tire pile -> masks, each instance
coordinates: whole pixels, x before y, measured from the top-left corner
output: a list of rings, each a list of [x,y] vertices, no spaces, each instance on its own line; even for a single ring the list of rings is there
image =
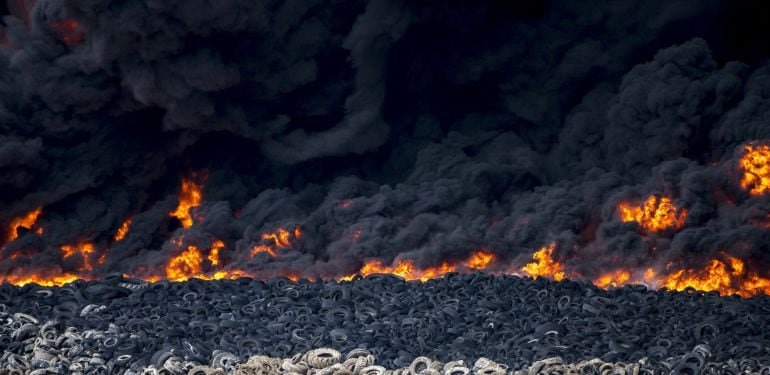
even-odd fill
[[[770,373],[770,296],[742,298],[688,290],[684,292],[652,291],[637,285],[605,291],[585,282],[455,273],[427,282],[408,282],[391,275],[375,275],[345,283],[251,279],[149,283],[117,276],[90,282],[79,281],[60,288],[0,285],[0,370],[39,374],[80,372],[92,374],[135,373],[268,373],[286,364],[296,366],[283,373],[414,373],[415,364],[425,374],[445,373],[457,366],[456,373],[499,373],[606,373],[620,370],[629,373]],[[322,350],[326,362],[312,362]]]

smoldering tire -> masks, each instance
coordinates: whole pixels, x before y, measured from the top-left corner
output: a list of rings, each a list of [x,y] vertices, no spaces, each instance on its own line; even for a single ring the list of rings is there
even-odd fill
[[[0,369],[25,373],[135,373],[159,371],[169,373],[271,373],[261,366],[288,366],[280,372],[368,373],[436,373],[447,373],[449,363],[460,373],[493,373],[501,371],[604,373],[608,371],[701,373],[757,372],[770,375],[770,297],[758,296],[746,299],[696,291],[675,292],[631,286],[605,291],[587,283],[477,274],[449,274],[443,278],[422,282],[407,282],[395,276],[375,275],[345,283],[277,280],[263,281],[246,278],[230,281],[145,282],[117,277],[91,282],[79,281],[59,288],[1,285],[0,290]],[[348,359],[361,357],[359,365]]]

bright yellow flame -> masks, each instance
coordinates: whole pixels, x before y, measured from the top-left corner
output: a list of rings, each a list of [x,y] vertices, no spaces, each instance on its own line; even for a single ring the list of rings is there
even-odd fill
[[[204,280],[235,279],[242,277],[253,277],[253,275],[241,269],[204,271],[203,266],[203,255],[201,250],[194,245],[188,245],[184,251],[170,260],[166,267],[166,279],[173,281],[186,281],[192,278],[198,278]],[[225,246],[224,242],[214,238],[207,257],[212,267],[220,265],[219,253]],[[161,277],[155,276],[144,276],[143,279],[153,282],[161,279]],[[171,240],[177,246],[182,247],[182,243],[181,239]]]
[[[759,144],[753,143],[744,146],[744,153],[739,162],[740,166],[743,171],[743,176],[741,180],[741,187],[746,190],[752,195],[761,195],[770,192],[770,147],[766,144]]]
[[[663,197],[649,196],[645,201],[641,207],[632,205],[626,202],[621,202],[618,207],[620,217],[623,222],[636,222],[644,229],[650,231],[657,231],[674,228],[680,228],[684,226],[687,214],[687,209],[677,207],[669,197]]]
[[[205,173],[193,173],[191,177],[182,179],[181,191],[179,195],[179,202],[177,208],[169,215],[178,218],[184,228],[189,228],[193,223],[193,219],[189,209],[199,206],[202,200],[202,190],[206,177]]]
[[[743,297],[749,297],[756,294],[763,293],[770,296],[770,278],[761,277],[754,272],[746,272],[745,264],[742,260],[722,253],[727,262],[720,259],[711,259],[703,270],[689,269],[680,269],[668,275],[663,281],[663,285],[669,289],[681,291],[688,287],[703,291],[716,291],[723,295],[737,294]]]
[[[60,286],[76,281],[78,279],[86,279],[85,277],[79,276],[69,273],[53,276],[45,276],[33,273],[29,274],[26,274],[22,276],[16,275],[0,275],[0,283],[9,283],[17,286],[21,286],[32,283],[47,287]]]
[[[195,245],[189,245],[185,251],[170,260],[166,268],[166,276],[169,281],[185,281],[192,277],[195,277],[202,274],[202,267],[201,269],[202,258],[200,250]]]
[[[129,230],[129,228],[132,222],[132,221],[131,217],[123,222],[116,233],[113,238],[115,242],[117,242],[123,240],[127,234]]]
[[[533,277],[544,277],[551,278],[557,281],[562,281],[565,277],[564,266],[558,262],[553,260],[551,257],[555,247],[554,242],[547,247],[542,248],[533,254],[533,258],[537,262],[529,263],[520,269],[526,272]]]
[[[9,232],[7,242],[11,242],[18,238],[18,234],[17,232],[19,228],[24,228],[29,230],[33,228],[39,216],[42,212],[42,207],[38,207],[38,208],[20,217],[12,219],[9,228]]]

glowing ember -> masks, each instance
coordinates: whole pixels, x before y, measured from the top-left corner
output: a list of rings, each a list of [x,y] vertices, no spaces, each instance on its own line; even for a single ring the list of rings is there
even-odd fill
[[[253,257],[259,253],[266,253],[273,257],[277,257],[278,255],[276,250],[286,248],[292,246],[290,239],[292,235],[295,240],[301,237],[302,233],[299,227],[295,227],[292,233],[283,228],[279,228],[276,232],[270,233],[263,233],[261,237],[262,240],[268,242],[267,244],[263,243],[252,247],[250,253],[251,257]]]
[[[179,195],[179,202],[177,208],[169,215],[178,219],[179,219],[183,227],[187,228],[191,227],[193,223],[193,219],[190,213],[190,209],[200,205],[202,198],[202,191],[206,176],[205,174],[195,173],[189,178],[182,179],[181,191]]]
[[[741,187],[746,190],[752,195],[761,195],[770,192],[770,148],[767,144],[761,145],[753,143],[744,146],[744,153],[739,162],[740,166],[743,172],[743,176],[741,180]]]
[[[626,202],[622,202],[618,207],[620,218],[623,222],[636,222],[643,228],[648,231],[657,231],[675,228],[680,228],[684,226],[685,221],[687,214],[687,210],[676,206],[669,197],[663,197],[649,196],[645,201],[641,207],[632,205]]]
[[[55,21],[51,24],[52,29],[58,36],[62,42],[71,47],[79,44],[83,41],[85,34],[77,21],[73,19],[63,19]]]
[[[550,246],[542,248],[533,254],[533,258],[537,262],[529,263],[520,269],[526,272],[533,277],[544,277],[551,278],[557,281],[562,281],[565,277],[565,273],[563,270],[564,267],[558,262],[554,261],[551,257],[555,246],[553,242]]]
[[[12,220],[9,226],[9,232],[7,242],[11,242],[18,238],[18,229],[23,228],[30,230],[33,228],[39,216],[42,212],[42,208],[38,206],[38,208],[32,211],[21,217],[15,218]]]
[[[684,269],[676,271],[666,277],[663,281],[663,286],[669,289],[681,291],[689,287],[703,291],[716,291],[723,295],[737,294],[741,296],[746,297],[761,293],[770,295],[770,278],[761,277],[753,272],[746,272],[744,261],[737,258],[722,254],[726,261],[721,259],[713,259],[708,262],[705,268],[700,270]]]
[[[113,238],[115,242],[117,242],[123,240],[127,234],[132,221],[132,220],[133,219],[129,218],[121,224],[121,225],[116,233]]]
[[[208,256],[208,260],[210,261],[212,266],[217,266],[219,263],[219,250],[225,247],[224,243],[220,240],[215,240],[212,245]]]

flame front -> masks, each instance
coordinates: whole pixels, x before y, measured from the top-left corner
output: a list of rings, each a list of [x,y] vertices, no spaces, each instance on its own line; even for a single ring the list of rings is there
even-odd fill
[[[458,269],[458,265],[445,262],[436,267],[431,267],[424,269],[417,269],[412,260],[404,260],[400,261],[394,266],[384,266],[381,260],[370,260],[364,264],[357,274],[352,274],[339,278],[340,281],[351,281],[356,275],[367,276],[373,274],[391,274],[399,276],[407,280],[415,280],[426,281],[430,279],[442,277],[449,272],[456,272]],[[461,265],[466,268],[471,269],[486,269],[495,258],[493,254],[482,251],[476,251],[464,262]]]
[[[548,247],[544,247],[533,254],[533,258],[537,262],[529,263],[520,269],[526,272],[533,277],[544,277],[551,278],[557,281],[561,281],[566,277],[563,265],[551,258],[555,247],[555,243],[551,243]]]
[[[644,229],[652,232],[675,228],[683,228],[687,214],[687,210],[679,207],[668,197],[649,196],[641,206],[632,205],[627,202],[620,203],[618,207],[620,218],[623,222],[636,222]]]
[[[770,192],[770,147],[766,144],[760,144],[752,143],[744,146],[744,153],[739,162],[743,175],[740,183],[743,189],[747,190],[752,195],[761,195]]]
[[[203,274],[201,265],[202,261],[202,256],[200,251],[195,245],[190,245],[183,252],[170,260],[166,268],[166,276],[169,281],[185,281],[192,277]]]
[[[703,270],[689,269],[680,269],[667,276],[662,283],[666,288],[679,291],[691,287],[697,290],[706,291],[716,291],[723,295],[737,294],[743,297],[748,297],[760,293],[770,295],[770,278],[764,278],[753,272],[747,272],[744,261],[722,253],[722,259],[711,259]]]
[[[42,207],[38,207],[38,208],[20,217],[12,219],[9,225],[7,242],[11,242],[18,238],[18,229],[23,228],[30,230],[34,227],[37,221],[39,216],[42,212]]]
[[[225,246],[224,242],[215,238],[212,242],[210,250],[206,258],[208,261],[210,271],[205,271],[204,266],[203,253],[196,245],[188,245],[185,250],[178,255],[170,259],[166,267],[166,278],[170,281],[186,281],[192,278],[197,278],[205,280],[234,279],[241,277],[253,277],[253,275],[241,269],[217,270],[211,269],[221,264],[219,257],[220,252]],[[181,247],[181,240],[178,239],[171,242]],[[145,277],[145,278],[156,282],[160,277]]]
[[[202,193],[203,185],[206,179],[205,173],[194,173],[188,178],[183,178],[181,186],[181,191],[179,195],[179,202],[177,208],[169,215],[172,217],[178,218],[184,228],[188,228],[192,226],[193,222],[193,218],[189,209],[199,206],[202,200]]]
[[[19,270],[22,275],[11,274],[3,276],[0,276],[0,283],[7,283],[19,286],[34,283],[46,287],[61,286],[75,281],[79,279],[87,279],[87,278],[69,273],[64,273],[51,276],[41,274],[37,274],[32,272],[28,273],[23,270]]]

